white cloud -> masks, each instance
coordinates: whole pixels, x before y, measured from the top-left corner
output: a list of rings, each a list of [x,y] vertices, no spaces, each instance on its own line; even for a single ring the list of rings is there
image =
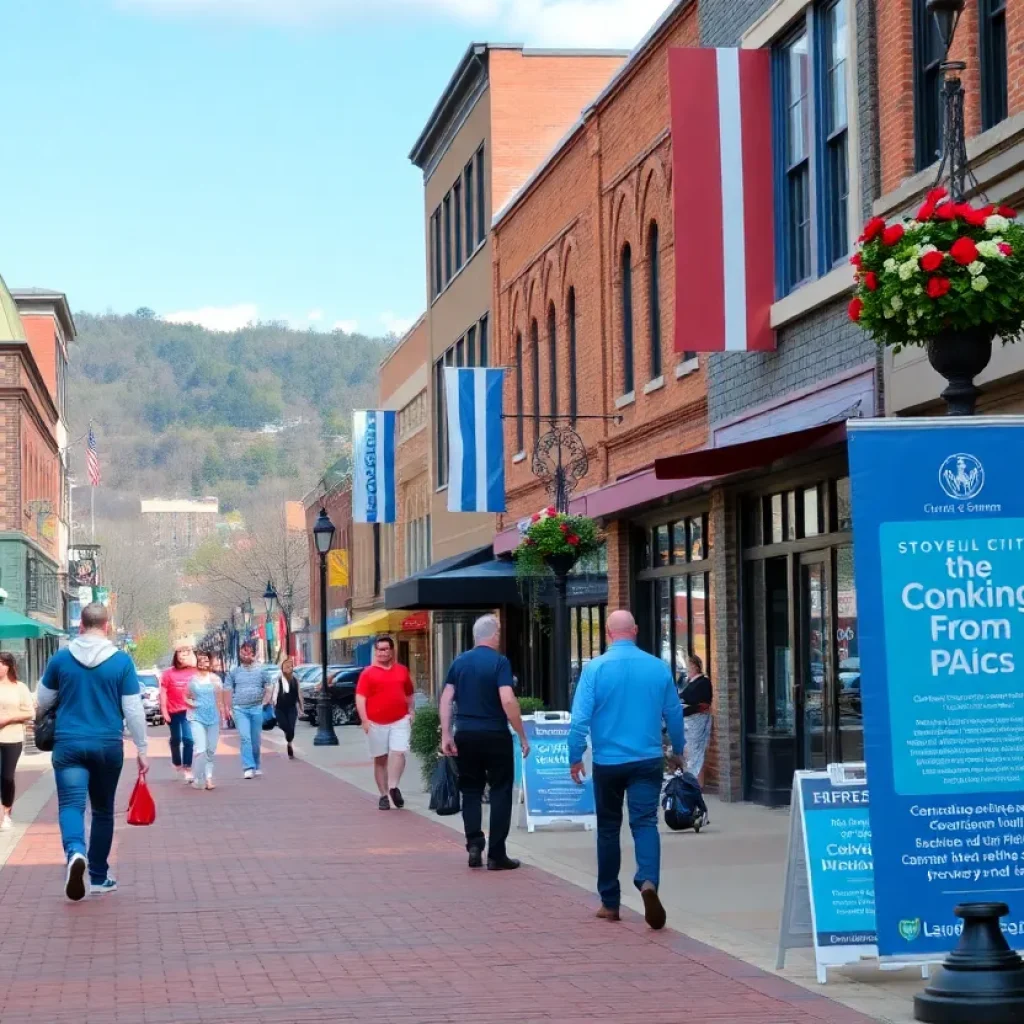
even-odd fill
[[[531,45],[633,47],[664,11],[670,0],[378,0],[370,5],[364,0],[114,0],[123,8],[181,15],[200,14],[277,24],[304,24],[355,19],[407,17],[411,14],[455,20],[482,34],[522,40]]]
[[[380,320],[386,332],[400,336],[404,335],[415,322],[416,319],[397,316],[392,311],[386,311],[380,315]]]
[[[307,313],[307,321],[315,323],[323,320],[324,314],[322,309],[314,309]]]
[[[347,320],[335,320],[332,326],[332,331],[340,331],[347,334],[354,334],[358,329],[358,321],[352,319]]]
[[[250,302],[237,305],[222,307],[203,307],[198,309],[174,312],[160,318],[167,322],[182,324],[196,324],[213,331],[226,332],[237,330],[257,321],[258,317],[258,307]]]

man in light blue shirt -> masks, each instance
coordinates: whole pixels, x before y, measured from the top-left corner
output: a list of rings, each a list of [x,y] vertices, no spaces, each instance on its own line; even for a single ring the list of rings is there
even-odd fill
[[[658,831],[658,810],[663,774],[662,722],[666,724],[675,756],[670,760],[679,765],[684,746],[683,713],[670,668],[661,660],[640,650],[636,645],[637,625],[628,610],[612,611],[606,622],[608,651],[585,666],[575,692],[568,744],[571,776],[579,784],[584,776],[583,758],[589,733],[591,743],[597,824],[598,891],[603,905],[596,916],[608,921],[619,921],[621,848],[620,841],[624,798],[628,800],[630,827],[634,841],[637,870],[634,881],[643,898],[646,922],[655,930],[665,927],[666,913],[658,895],[660,875],[660,841]]]

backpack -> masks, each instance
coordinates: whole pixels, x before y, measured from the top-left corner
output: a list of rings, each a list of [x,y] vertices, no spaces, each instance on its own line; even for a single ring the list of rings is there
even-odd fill
[[[665,821],[669,828],[675,831],[691,829],[698,833],[702,827],[710,823],[707,809],[699,783],[690,772],[676,772],[666,785],[662,797],[662,806],[665,816]]]

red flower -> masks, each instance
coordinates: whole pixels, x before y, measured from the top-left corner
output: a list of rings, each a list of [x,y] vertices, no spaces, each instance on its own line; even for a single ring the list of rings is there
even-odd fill
[[[951,287],[951,281],[946,277],[936,276],[929,279],[927,285],[927,293],[931,298],[936,299],[941,297],[948,293]]]
[[[904,234],[904,228],[902,224],[895,224],[884,229],[882,236],[883,245],[892,246],[898,243]]]
[[[988,213],[983,209],[976,209],[967,203],[962,203],[957,208],[957,214],[967,223],[972,226],[979,227],[984,226]]]
[[[941,200],[947,197],[948,193],[946,188],[940,186],[931,189],[927,194],[926,201],[930,203],[934,206],[937,206]]]
[[[863,281],[864,285],[869,291],[873,291],[877,290],[878,285],[876,273],[868,271],[863,274]]]
[[[570,528],[567,523],[563,522],[558,525],[560,529],[563,534],[567,534]]]
[[[1003,242],[998,244],[999,251],[1005,256],[1008,257],[1013,255],[1013,248],[1009,243]]]
[[[957,215],[957,206],[951,202],[944,202],[935,208],[935,214],[936,219],[951,221],[955,219]]]
[[[861,299],[855,297],[849,304],[848,309],[849,319],[855,322],[859,321],[863,308],[863,303]]]
[[[967,237],[961,237],[951,246],[950,255],[956,262],[963,266],[967,266],[976,260],[978,256],[978,250],[976,245],[973,240]]]
[[[1017,215],[1017,211],[1013,208],[1005,205],[1001,205],[996,209],[996,213],[1008,219],[1016,219]]]
[[[933,272],[939,268],[944,258],[944,253],[940,251],[934,251],[924,254],[920,259],[920,265],[923,270],[927,272]]]
[[[571,546],[577,546],[580,542],[580,538],[574,534],[570,534],[566,539],[567,543]]]
[[[886,227],[884,219],[880,217],[873,217],[866,224],[862,235],[860,239],[861,242],[869,242],[882,235]]]
[[[524,542],[525,546],[531,546],[535,545],[535,541],[531,538],[527,537]]]
[[[935,205],[929,201],[927,201],[917,210],[916,219],[923,222],[931,220],[935,213]]]
[[[862,258],[861,253],[857,252],[850,259],[850,263],[856,268],[860,269],[862,265]]]
[[[540,513],[534,513],[531,518],[531,522],[535,523],[540,521],[541,517]]]
[[[554,506],[550,506],[545,510],[549,516],[554,516],[556,513],[556,509]]]

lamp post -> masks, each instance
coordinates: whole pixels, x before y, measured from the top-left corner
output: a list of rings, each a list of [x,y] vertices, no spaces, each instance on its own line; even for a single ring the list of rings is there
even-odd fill
[[[321,507],[318,518],[313,528],[314,543],[319,556],[320,572],[320,647],[322,675],[319,697],[319,727],[313,745],[338,745],[338,739],[331,718],[331,709],[327,675],[328,662],[327,611],[327,555],[332,545],[335,528],[328,515],[325,507]]]
[[[253,610],[252,602],[248,594],[242,606],[242,615],[244,630],[244,640],[248,640],[252,622]]]
[[[266,589],[263,595],[266,611],[265,627],[266,635],[268,661],[275,661],[273,650],[275,635],[273,622],[277,608],[278,596],[271,580],[268,580]]]
[[[226,667],[227,657],[227,647],[230,634],[228,620],[223,620],[220,631],[220,652],[222,668]]]

